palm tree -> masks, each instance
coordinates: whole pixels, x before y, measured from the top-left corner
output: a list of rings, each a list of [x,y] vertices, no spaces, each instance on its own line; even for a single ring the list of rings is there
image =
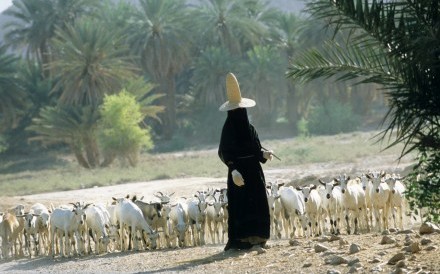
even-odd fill
[[[234,55],[239,55],[246,51],[253,46],[261,43],[269,36],[268,27],[265,22],[272,10],[268,8],[267,4],[263,4],[259,1],[218,0],[203,0],[192,12],[191,17],[194,18],[194,29],[201,48],[208,46],[221,46],[227,49]]]
[[[285,61],[292,60],[297,52],[307,44],[306,37],[300,37],[309,29],[304,27],[307,21],[292,13],[280,13],[276,18],[276,20],[271,29],[271,36],[273,41],[273,45],[279,49]],[[285,110],[286,112],[285,116],[289,123],[291,128],[295,129],[297,123],[306,113],[309,104],[313,95],[311,92],[304,92],[305,88],[298,88],[292,81],[288,81],[287,86],[287,93],[285,98],[286,106]],[[286,64],[285,70],[287,70],[288,61]]]
[[[409,197],[413,198],[412,205],[430,206],[433,215],[439,218],[438,206],[440,169],[437,164],[440,157],[440,97],[437,90],[440,85],[440,67],[439,54],[440,50],[439,25],[440,8],[437,0],[415,1],[367,1],[341,0],[336,1],[322,0],[313,2],[309,7],[315,18],[324,19],[335,27],[335,31],[348,30],[351,35],[346,46],[330,41],[322,51],[313,50],[306,52],[293,62],[288,75],[294,79],[306,81],[322,77],[337,76],[338,80],[358,79],[358,83],[375,83],[383,86],[389,101],[390,109],[384,119],[385,129],[380,136],[383,139],[395,133],[395,139],[389,146],[404,143],[403,156],[417,149],[421,154],[418,164],[415,168],[413,179],[417,178],[416,187],[410,190]]]
[[[94,168],[99,166],[99,155],[98,146],[96,139],[97,122],[99,118],[99,114],[96,108],[89,106],[76,106],[58,105],[60,106],[46,107],[41,110],[39,116],[35,117],[32,125],[27,129],[34,132],[38,135],[29,139],[31,141],[38,141],[46,145],[61,143],[67,144],[75,156],[78,162],[82,167],[89,168]]]
[[[108,30],[107,27],[92,19],[84,19],[73,25],[66,26],[66,31],[59,29],[53,43],[56,60],[50,63],[50,69],[54,71],[55,83],[52,93],[57,96],[57,106],[44,108],[29,129],[39,134],[32,140],[38,140],[44,142],[63,142],[69,144],[80,164],[87,168],[94,168],[100,166],[100,156],[96,133],[96,124],[99,117],[98,108],[106,94],[118,93],[127,81],[135,76],[135,66],[130,62],[121,36]]]
[[[124,45],[122,37],[109,30],[107,27],[92,19],[84,19],[75,24],[67,26],[65,31],[60,29],[57,31],[57,35],[54,39],[53,44],[57,58],[49,65],[54,74],[56,81],[53,91],[59,96],[58,102],[61,104],[82,106],[83,105],[91,105],[95,107],[101,104],[105,94],[110,94],[118,92],[121,90],[123,82],[133,77],[136,67],[131,63],[127,53],[127,49]]]
[[[200,55],[194,60],[193,71],[191,79],[191,95],[197,99],[194,103],[197,107],[206,106],[210,108],[217,107],[226,100],[225,83],[225,77],[228,72],[236,72],[238,63],[237,58],[234,58],[224,47],[209,47],[202,51]]]
[[[26,92],[20,84],[18,73],[18,64],[19,58],[11,54],[7,53],[7,47],[3,45],[0,45],[0,132],[16,127],[20,118],[29,102]]]
[[[263,126],[269,126],[275,121],[279,114],[280,107],[283,103],[284,94],[286,94],[287,82],[284,77],[284,73],[287,63],[282,57],[279,50],[273,47],[265,46],[257,46],[248,51],[246,60],[243,60],[239,67],[239,74],[238,76],[241,81],[243,90],[257,101],[257,105],[253,110],[255,122]]]
[[[5,39],[9,45],[26,48],[27,58],[35,57],[40,67],[45,67],[51,62],[52,58],[50,39],[54,37],[56,28],[64,29],[66,25],[71,24],[82,15],[92,11],[100,2],[97,0],[76,0],[72,1],[56,0],[18,0],[13,2],[13,6],[3,13],[15,19],[5,25],[6,32]],[[44,70],[45,77],[49,78],[49,70]]]
[[[164,100],[165,112],[163,116],[163,135],[165,139],[170,139],[174,132],[176,124],[176,85],[175,80],[177,75],[188,62],[190,54],[190,38],[186,22],[187,16],[187,8],[185,1],[177,0],[140,0],[141,9],[134,14],[131,22],[127,31],[128,35],[128,39],[134,52],[140,57],[139,63],[148,76],[158,85],[155,91],[165,94]]]

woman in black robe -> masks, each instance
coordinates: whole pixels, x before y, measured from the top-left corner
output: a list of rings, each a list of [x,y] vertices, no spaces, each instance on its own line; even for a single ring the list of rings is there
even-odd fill
[[[218,153],[221,160],[228,168],[227,190],[229,219],[228,220],[228,241],[224,251],[231,249],[246,249],[256,246],[264,247],[266,242],[270,236],[270,220],[269,211],[264,174],[260,163],[265,163],[268,159],[272,160],[272,151],[263,151],[259,140],[258,135],[255,129],[249,122],[247,112],[245,107],[249,107],[249,104],[233,103],[236,101],[242,102],[245,98],[241,98],[241,93],[234,101],[234,96],[230,96],[228,82],[234,74],[228,74],[227,80],[228,100],[219,110],[227,110],[227,118],[223,127]],[[235,89],[239,90],[237,82]],[[236,81],[234,76],[231,81]]]

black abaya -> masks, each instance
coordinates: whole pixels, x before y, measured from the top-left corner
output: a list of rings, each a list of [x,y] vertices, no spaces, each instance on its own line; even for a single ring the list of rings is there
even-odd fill
[[[259,237],[267,240],[270,236],[270,222],[269,209],[267,199],[264,174],[260,164],[267,161],[263,156],[261,149],[261,145],[256,131],[252,125],[248,121],[246,109],[241,108],[228,111],[228,116],[223,127],[218,153],[220,158],[228,167],[227,191],[229,216],[228,223],[228,244],[240,242],[240,240],[252,237]],[[245,185],[241,187],[234,185],[231,173],[235,168],[243,177]]]

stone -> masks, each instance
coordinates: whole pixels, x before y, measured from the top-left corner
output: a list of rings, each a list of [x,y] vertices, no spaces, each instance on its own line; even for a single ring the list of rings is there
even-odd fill
[[[333,235],[332,234],[329,240],[330,242],[340,240],[342,239],[341,236]]]
[[[373,263],[378,263],[382,261],[378,258],[376,257],[375,257],[373,259],[368,262]]]
[[[347,264],[348,262],[348,260],[347,259],[342,257],[338,255],[332,255],[325,259],[325,264],[334,265]]]
[[[386,244],[391,244],[396,243],[396,242],[395,238],[391,237],[392,236],[385,235],[384,237],[383,235],[381,242],[379,243],[383,245]]]
[[[352,258],[354,259],[350,259],[347,264],[349,265],[347,266],[353,266],[359,263],[360,261],[360,259],[358,258]]]
[[[341,274],[341,272],[337,270],[331,269],[326,272],[328,274]]]
[[[393,257],[389,259],[388,264],[390,265],[394,265],[399,261],[405,259],[405,257],[404,253],[398,253],[393,256]]]
[[[319,240],[316,241],[321,242],[329,242],[331,238],[328,236],[323,236],[317,239]]]
[[[429,222],[426,222],[422,224],[419,229],[419,233],[423,235],[424,234],[431,234],[435,232],[435,231],[439,231],[440,229],[438,226],[433,223]]]
[[[292,239],[290,240],[289,241],[289,245],[292,246],[300,246],[301,244],[298,240]]]
[[[418,242],[414,242],[412,243],[407,247],[408,251],[408,252],[415,253],[419,252],[421,249]]]
[[[396,265],[397,268],[405,268],[406,266],[406,262],[405,260],[401,260],[397,262]]]
[[[416,234],[416,233],[415,231],[410,229],[405,229],[407,230],[402,230],[397,233],[399,234]]]
[[[303,268],[306,268],[312,266],[312,263],[305,263],[303,266]]]
[[[358,253],[361,249],[361,247],[357,244],[353,243],[352,245],[351,243],[349,250],[349,254],[353,254]]]
[[[328,250],[329,248],[321,244],[316,244],[314,247],[315,252],[318,253],[323,252]]]
[[[385,235],[389,235],[390,233],[391,232],[387,229],[381,232],[383,233],[380,234]]]
[[[426,238],[424,238],[420,241],[421,245],[427,245],[433,242],[431,241],[433,240]]]
[[[398,232],[398,229],[396,228],[390,228],[389,231],[390,233],[394,233]]]
[[[428,251],[432,251],[437,250],[437,246],[429,246],[424,250]]]

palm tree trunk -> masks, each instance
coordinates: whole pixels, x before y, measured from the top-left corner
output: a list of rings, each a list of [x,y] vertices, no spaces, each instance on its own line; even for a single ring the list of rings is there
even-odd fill
[[[164,104],[166,108],[163,123],[164,121],[163,128],[163,135],[164,139],[169,140],[173,137],[175,131],[176,123],[176,110],[175,81],[173,75],[169,75],[162,81],[161,86],[166,94],[164,98]]]
[[[87,161],[82,154],[82,153],[81,149],[77,146],[73,144],[71,144],[70,147],[74,154],[79,164],[85,168],[90,169],[90,166]]]

